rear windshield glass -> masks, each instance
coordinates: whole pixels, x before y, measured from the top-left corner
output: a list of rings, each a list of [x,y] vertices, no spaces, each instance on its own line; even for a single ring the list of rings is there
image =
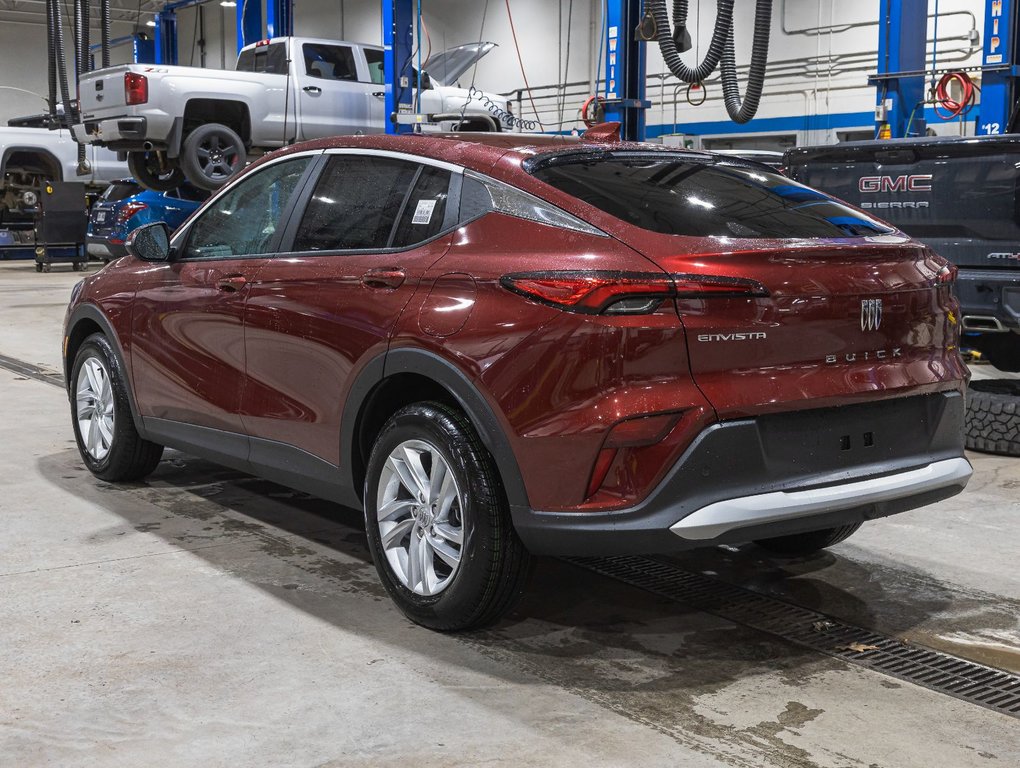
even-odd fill
[[[108,186],[102,197],[103,200],[109,202],[116,202],[139,193],[143,190],[140,186],[132,182],[114,182]]]
[[[533,172],[537,178],[628,223],[657,233],[693,236],[724,236],[750,238],[832,238],[865,236],[891,232],[890,228],[820,193],[762,168],[722,164],[676,157],[629,157],[619,155],[608,158],[565,159],[538,166]]]
[[[287,74],[286,52],[284,43],[275,43],[271,45],[245,49],[239,53],[235,71],[240,71],[277,74]]]

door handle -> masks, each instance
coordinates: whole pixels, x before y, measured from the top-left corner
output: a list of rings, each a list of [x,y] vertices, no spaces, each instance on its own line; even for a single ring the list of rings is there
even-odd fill
[[[361,280],[362,284],[369,288],[378,289],[396,289],[403,283],[406,277],[405,271],[399,268],[381,268],[372,270],[362,275]]]
[[[219,279],[216,283],[217,289],[224,292],[233,293],[238,291],[245,287],[247,280],[243,275],[230,275]]]
[[[385,96],[385,92],[383,91],[378,91],[374,92],[372,92],[373,97],[381,98]]]
[[[303,86],[302,90],[309,93],[321,93],[321,88],[313,85]]]

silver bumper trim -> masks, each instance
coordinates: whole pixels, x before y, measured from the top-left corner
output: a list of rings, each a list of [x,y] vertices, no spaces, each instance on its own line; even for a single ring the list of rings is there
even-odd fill
[[[799,491],[785,492],[781,491],[743,497],[712,503],[693,512],[670,527],[671,531],[682,538],[690,540],[706,540],[713,539],[734,529],[792,519],[874,503],[889,501],[951,486],[965,486],[973,471],[971,465],[964,457],[934,462],[923,467],[891,475],[838,485]]]

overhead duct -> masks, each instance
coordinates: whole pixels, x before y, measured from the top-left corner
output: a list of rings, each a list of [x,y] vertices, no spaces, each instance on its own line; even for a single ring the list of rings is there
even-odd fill
[[[752,49],[745,95],[741,100],[737,79],[732,26],[726,41],[720,67],[724,103],[728,114],[733,121],[740,124],[750,121],[756,113],[764,86],[770,37],[772,6],[772,0],[757,0],[755,15]]]
[[[111,14],[110,0],[100,0],[100,20],[101,42],[101,67],[106,68],[110,66]]]
[[[648,6],[655,20],[655,31],[660,50],[664,60],[671,73],[683,82],[690,83],[701,83],[715,71],[724,53],[726,41],[731,38],[734,0],[719,0],[715,27],[704,60],[691,69],[681,60],[676,38],[669,17],[665,0],[649,0]],[[673,22],[679,30],[685,30],[688,11],[688,0],[673,0]]]
[[[772,0],[758,0],[755,13],[753,44],[746,93],[742,99],[737,81],[733,34],[733,14],[734,0],[719,0],[713,33],[704,59],[694,67],[688,67],[681,59],[677,41],[687,37],[688,0],[673,0],[673,18],[671,23],[665,0],[649,0],[647,5],[655,22],[655,36],[665,63],[671,73],[684,83],[701,84],[718,68],[721,74],[724,104],[731,119],[738,123],[745,123],[754,117],[760,102],[765,78],[771,26]]]

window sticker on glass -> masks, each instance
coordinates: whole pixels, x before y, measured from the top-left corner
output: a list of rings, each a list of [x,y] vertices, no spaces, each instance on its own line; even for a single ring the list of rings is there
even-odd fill
[[[412,220],[412,224],[418,225],[430,223],[437,201],[433,199],[431,200],[420,200],[417,204],[414,215]]]

